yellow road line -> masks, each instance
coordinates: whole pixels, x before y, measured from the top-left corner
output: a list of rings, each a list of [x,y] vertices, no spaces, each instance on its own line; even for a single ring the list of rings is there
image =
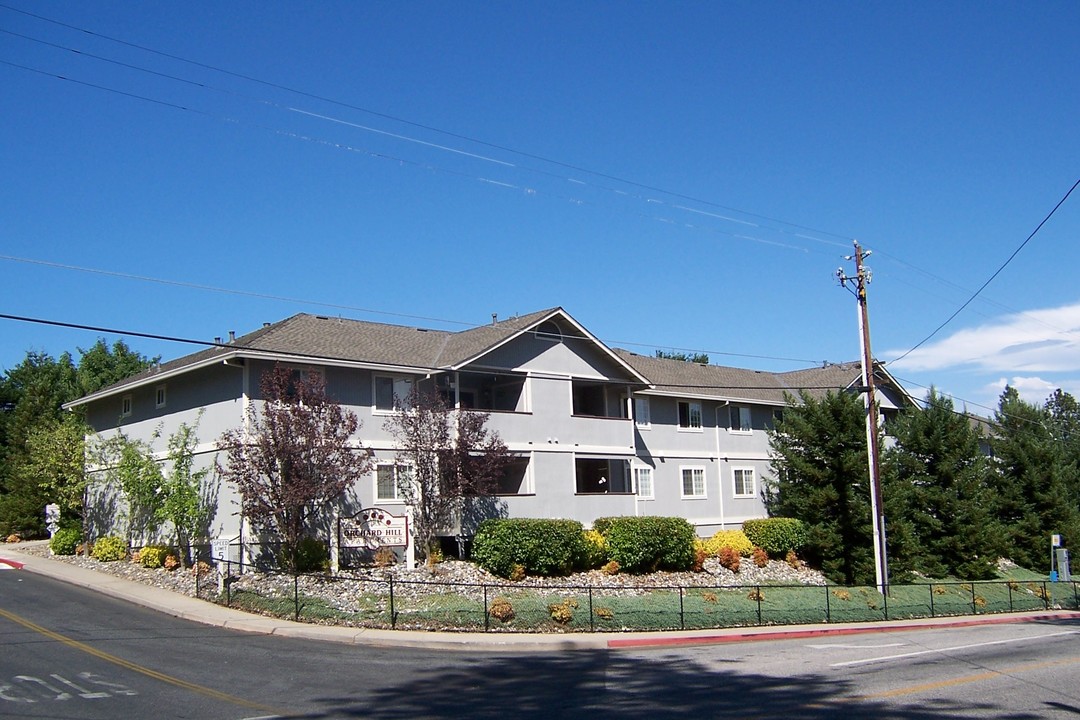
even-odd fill
[[[254,702],[164,674],[92,647],[86,644],[45,628],[15,614],[0,608],[0,616],[26,628],[74,649],[81,651],[105,661],[165,683],[214,699],[248,708],[269,712],[275,715],[288,715],[288,713],[264,704]]]
[[[1018,673],[1054,667],[1080,663],[1080,657],[1020,665],[996,671],[991,671],[934,682],[917,685],[876,693],[861,695],[850,698],[850,700],[859,700],[891,698],[934,690],[942,688],[987,680]]]

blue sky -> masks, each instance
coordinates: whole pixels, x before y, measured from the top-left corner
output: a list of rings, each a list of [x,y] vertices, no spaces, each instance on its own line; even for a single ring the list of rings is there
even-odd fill
[[[43,2],[0,0],[0,270],[0,314],[207,340],[302,312],[452,329],[560,305],[607,343],[650,355],[656,348],[708,351],[714,363],[779,371],[859,357],[855,299],[835,281],[855,238],[871,251],[870,318],[875,355],[888,362],[914,347],[958,309],[1017,249],[1080,177],[1080,5],[1074,2],[733,3]],[[933,384],[979,413],[993,405],[1005,381],[1037,401],[1058,386],[1080,396],[1079,189],[970,306],[922,347],[889,367],[917,397]],[[57,353],[91,345],[100,334],[1,319],[0,369],[13,367],[31,349]],[[194,347],[128,337],[145,354],[176,358]]]

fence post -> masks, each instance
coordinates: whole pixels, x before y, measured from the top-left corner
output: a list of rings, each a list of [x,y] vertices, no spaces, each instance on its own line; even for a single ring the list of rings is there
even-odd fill
[[[589,593],[588,597],[589,601],[589,612],[590,628],[590,632],[595,632],[594,616],[593,611],[593,589],[591,585],[588,588]]]
[[[762,611],[761,607],[762,595],[760,588],[760,584],[755,587],[755,592],[757,608],[757,623],[759,627],[762,623]]]
[[[1080,609],[1080,596],[1078,596],[1077,587],[1077,583],[1074,579],[1072,582],[1074,590],[1074,609]]]
[[[1044,609],[1049,611],[1049,595],[1046,584],[1046,581],[1042,581],[1042,592],[1044,603]]]
[[[1008,589],[1009,603],[1010,613],[1014,612],[1013,594],[1011,581],[1007,581],[1006,584]]]
[[[488,587],[485,583],[482,587],[483,589],[484,617],[484,631],[489,633],[489,616],[488,593]]]
[[[826,619],[826,623],[831,623],[831,614],[830,593],[828,584],[826,583],[824,587],[825,589]]]
[[[935,611],[934,600],[934,587],[932,582],[928,584],[930,596],[930,602],[931,618],[936,617]]]
[[[392,630],[396,628],[396,618],[394,598],[394,580],[391,575],[389,578],[389,607],[391,626]]]
[[[884,607],[884,618],[887,622],[889,619],[889,610],[888,606],[889,588],[887,584],[884,588],[885,592],[883,593]]]
[[[684,598],[684,590],[680,585],[679,589],[680,621],[680,629],[685,630]]]
[[[970,585],[972,597],[972,607],[973,615],[977,615],[976,592],[976,586],[973,581]]]
[[[294,621],[299,621],[299,608],[298,585],[298,581],[299,573],[294,571]]]

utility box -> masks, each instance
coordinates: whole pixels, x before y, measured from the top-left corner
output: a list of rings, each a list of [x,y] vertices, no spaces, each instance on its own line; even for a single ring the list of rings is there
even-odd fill
[[[1055,555],[1055,562],[1058,580],[1065,582],[1070,582],[1071,578],[1069,554],[1067,549],[1058,547],[1054,549]]]

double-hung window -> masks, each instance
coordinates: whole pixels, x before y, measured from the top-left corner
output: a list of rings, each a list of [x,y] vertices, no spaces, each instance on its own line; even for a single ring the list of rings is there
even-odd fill
[[[706,498],[705,479],[705,467],[681,467],[682,493],[682,498]]]
[[[701,403],[693,401],[678,401],[678,422],[680,430],[701,430],[702,426],[702,416]]]
[[[733,468],[733,475],[734,497],[753,497],[755,492],[755,474],[753,468]]]
[[[386,463],[379,463],[376,469],[376,490],[375,497],[376,501],[395,501],[400,499],[399,484],[410,481],[411,475],[411,468],[406,465]]]
[[[654,499],[652,467],[643,466],[634,467],[634,488],[639,499]]]
[[[729,428],[731,432],[744,433],[749,433],[752,431],[751,422],[751,409],[746,406],[733,406],[729,406],[729,417],[730,421]]]
[[[634,412],[635,422],[638,428],[643,429],[649,429],[651,424],[649,398],[645,397],[636,397],[634,400]]]

